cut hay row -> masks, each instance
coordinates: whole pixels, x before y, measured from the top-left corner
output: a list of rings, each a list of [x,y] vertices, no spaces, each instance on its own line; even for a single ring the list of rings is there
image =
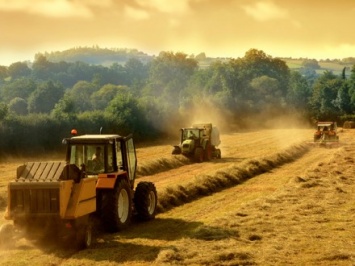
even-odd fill
[[[183,186],[179,185],[168,187],[161,193],[159,195],[158,212],[161,213],[169,210],[170,209],[212,194],[222,190],[239,184],[251,178],[271,170],[282,165],[293,161],[302,156],[309,151],[309,146],[303,143],[301,144],[295,145],[275,154],[257,159],[252,159],[240,164],[234,164],[222,170],[220,170],[210,175],[205,174],[196,176],[192,181]]]
[[[138,165],[137,172],[137,176],[138,178],[144,176],[153,175],[162,172],[180,167],[191,163],[191,160],[190,160],[184,156],[180,155],[176,155],[169,158],[161,158],[144,163],[140,165]]]

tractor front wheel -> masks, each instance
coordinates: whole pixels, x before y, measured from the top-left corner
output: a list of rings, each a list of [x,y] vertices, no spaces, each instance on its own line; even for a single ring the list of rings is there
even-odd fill
[[[101,217],[104,227],[110,232],[116,232],[124,228],[130,223],[132,214],[132,198],[131,189],[128,184],[127,181],[122,179],[117,182],[115,189],[102,193],[102,198]]]
[[[134,200],[135,210],[137,211],[137,215],[140,220],[145,221],[151,220],[155,218],[157,203],[157,193],[155,185],[151,182],[140,182],[137,186],[134,196]]]

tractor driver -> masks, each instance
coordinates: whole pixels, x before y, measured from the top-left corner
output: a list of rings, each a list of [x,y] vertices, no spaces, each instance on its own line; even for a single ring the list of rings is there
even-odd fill
[[[189,133],[189,139],[196,139],[197,138],[195,134],[190,130]]]
[[[104,166],[102,155],[101,147],[96,147],[96,149],[95,153],[94,153],[92,158],[94,169],[94,171],[97,171],[103,168]]]

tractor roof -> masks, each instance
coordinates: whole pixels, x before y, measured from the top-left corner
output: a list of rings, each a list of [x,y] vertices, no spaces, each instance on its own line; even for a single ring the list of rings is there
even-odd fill
[[[330,126],[335,124],[335,122],[318,122],[317,125],[320,126]]]
[[[70,139],[109,139],[120,138],[122,137],[116,134],[87,134],[85,135],[75,136]]]
[[[83,143],[87,142],[92,143],[105,143],[111,140],[118,139],[123,139],[123,137],[119,135],[115,134],[85,134],[87,135],[74,136],[66,140],[69,140],[69,142],[78,143]]]

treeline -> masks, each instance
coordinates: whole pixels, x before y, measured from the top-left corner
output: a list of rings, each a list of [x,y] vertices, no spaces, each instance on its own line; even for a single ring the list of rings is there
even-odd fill
[[[55,54],[38,54],[32,64],[25,62],[16,62],[7,67],[0,65],[0,152],[24,153],[29,152],[44,152],[58,149],[62,138],[68,136],[71,129],[75,128],[81,133],[98,133],[101,127],[104,133],[134,134],[137,141],[146,140],[178,133],[178,128],[196,122],[210,121],[224,128],[231,126],[241,129],[253,126],[270,126],[270,118],[298,116],[306,121],[319,120],[334,120],[351,119],[355,111],[355,68],[351,68],[351,75],[347,79],[345,71],[340,75],[336,75],[329,71],[317,75],[315,62],[305,62],[304,68],[292,72],[283,60],[269,56],[260,50],[251,49],[241,58],[214,61],[206,67],[199,67],[199,60],[183,53],[163,52],[149,61],[143,61],[138,57],[131,56],[122,64],[114,63],[109,66],[91,64],[80,61],[73,62],[49,60]]]
[[[146,54],[136,49],[131,49],[101,48],[98,46],[94,46],[92,47],[78,47],[62,51],[49,52],[39,53],[35,55],[35,58],[42,56],[45,56],[49,61],[54,62],[59,62],[63,61],[68,62],[75,62],[79,61],[91,64],[104,65],[110,65],[113,63],[117,63],[121,64],[126,62],[128,59],[133,58],[139,59],[141,62],[146,63],[152,60],[153,57]]]

